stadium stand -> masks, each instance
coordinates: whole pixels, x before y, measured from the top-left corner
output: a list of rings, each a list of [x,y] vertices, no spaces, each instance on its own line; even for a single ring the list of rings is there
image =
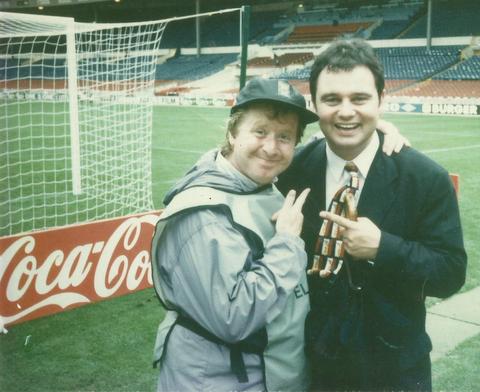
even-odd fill
[[[370,35],[369,39],[373,40],[382,39],[392,39],[399,35],[402,31],[406,29],[408,26],[409,21],[401,20],[384,20],[377,28],[373,30],[372,34]]]
[[[387,80],[420,80],[436,74],[459,61],[459,53],[462,47],[460,46],[439,46],[434,48],[433,46],[429,52],[425,47],[409,47],[379,48],[375,51],[383,63],[385,71],[385,76]],[[294,70],[290,73],[286,73],[281,76],[296,79],[304,79],[310,72],[309,66],[304,70]]]
[[[65,59],[45,59],[42,61],[21,60],[23,59],[4,59],[0,60],[0,80],[31,79],[47,79],[64,78],[66,74]]]
[[[283,28],[274,27],[275,22],[279,19],[281,13],[277,11],[273,12],[266,12],[254,13],[252,17],[251,23],[250,34],[250,43],[265,43],[266,38],[268,42],[268,36],[273,38],[284,30]],[[274,42],[271,39],[270,42]]]
[[[476,35],[480,34],[479,11],[479,4],[478,0],[459,0],[451,1],[442,0],[432,2],[433,6],[432,16],[431,31],[432,37],[444,37],[465,36]],[[401,35],[401,38],[421,38],[425,37],[427,26],[427,16],[426,11],[405,33]]]
[[[449,97],[462,98],[466,97],[473,98],[480,98],[480,82],[471,80],[458,80],[454,81],[440,80],[428,80],[423,82],[422,82],[394,92],[390,92],[389,95],[396,96],[434,97]]]
[[[423,2],[414,0],[410,1],[400,2],[396,0],[392,0],[384,5],[376,5],[376,17],[380,19],[381,23],[374,29],[368,38],[372,40],[381,39],[392,39],[398,37],[401,33],[405,31],[419,18],[425,14],[425,8]]]
[[[340,36],[353,36],[360,31],[367,28],[371,25],[371,22],[360,22],[356,23],[337,24],[329,25],[318,25],[296,26],[293,31],[288,37],[286,43],[290,44],[295,43],[321,43],[330,41]]]
[[[171,23],[167,25],[163,34],[162,40],[160,46],[162,48],[180,48],[195,47],[195,23],[193,20],[187,19],[188,20],[178,21],[175,23]]]
[[[473,56],[455,65],[443,72],[439,74],[434,76],[434,79],[447,80],[480,80],[480,56],[476,55],[478,56]]]
[[[384,66],[386,79],[398,79],[421,80],[431,76],[443,70],[459,61],[459,53],[462,47],[460,46],[440,46],[432,47],[429,51],[424,47],[377,48],[376,52]]]
[[[251,19],[250,43],[264,45],[282,44],[287,45],[319,44],[330,41],[339,36],[359,36],[373,40],[400,37],[425,37],[426,4],[421,0],[389,0],[364,3],[356,3],[339,0],[300,7],[287,11],[271,11],[253,12]],[[433,46],[429,52],[423,47],[378,48],[377,52],[385,67],[387,91],[409,91],[410,86],[428,79],[441,80],[474,80],[479,77],[473,70],[479,67],[476,59],[460,61],[460,45]],[[162,64],[157,65],[157,80],[198,80],[222,70],[226,64],[236,61],[236,56],[224,57],[217,55],[186,56],[182,55],[171,58]],[[453,7],[452,1],[441,0],[434,2],[433,22],[434,36],[444,36],[446,31],[453,37],[479,28],[473,21],[478,14],[473,10],[475,1],[469,0],[458,0]],[[248,67],[269,69],[277,77],[306,82],[310,71],[308,64],[314,54],[305,52],[250,58]],[[201,45],[205,47],[238,46],[238,16],[232,14],[228,16],[218,16],[202,19],[201,30]],[[195,47],[195,20],[187,20],[172,24],[165,30],[162,48],[191,48]]]
[[[33,61],[29,60],[16,59],[0,60],[0,80],[17,80],[15,79],[47,80],[64,79],[67,74],[66,62],[64,58],[59,58],[55,59],[46,59]],[[102,73],[104,81],[121,80],[127,80],[135,74],[135,68],[140,66],[136,57],[125,59],[119,59],[114,63],[97,65],[95,69],[87,67],[82,67],[84,63],[89,64],[87,60],[78,62],[78,73],[79,79],[87,80],[96,72]],[[116,72],[109,72],[114,69]],[[144,59],[149,56],[143,56]]]
[[[298,25],[306,25],[361,22],[366,21],[371,21],[380,18],[387,20],[409,20],[423,7],[423,1],[419,0],[409,0],[401,2],[397,0],[390,0],[388,1],[369,4],[361,3],[350,3],[340,4],[340,2],[329,2],[325,4],[315,5],[309,9],[298,12],[292,17],[284,21],[285,24],[287,20]]]
[[[277,22],[276,26],[286,26],[293,23],[296,27],[303,26],[319,26],[342,25],[354,23],[363,23],[370,22],[370,25],[375,24],[371,29],[361,29],[361,31],[367,30],[363,37],[373,39],[388,39],[393,38],[405,30],[414,21],[419,17],[425,15],[425,9],[423,1],[419,0],[409,0],[401,2],[397,0],[384,1],[372,4],[363,5],[335,2],[331,2],[313,7],[305,11],[298,12],[293,16],[289,18],[285,18],[281,21]]]
[[[157,65],[156,70],[156,80],[173,80],[180,79],[197,80],[211,75],[220,71],[228,64],[236,61],[238,54],[234,53],[229,53],[227,54],[201,54],[200,56],[194,55],[182,55],[168,59],[165,63]]]
[[[258,43],[262,45],[274,44],[282,42],[288,34],[287,28],[283,27],[273,27],[269,26],[254,39],[250,42],[254,43]]]
[[[298,53],[286,53],[279,56],[275,55],[272,57],[257,57],[252,59],[248,61],[248,67],[285,67],[296,64],[303,65],[314,57],[312,52],[300,52]]]
[[[250,67],[273,67],[275,66],[275,62],[273,58],[264,56],[265,57],[257,57],[250,60],[248,62],[247,66]]]
[[[411,47],[377,48],[376,51],[384,65],[386,78],[386,90],[389,95],[416,96],[469,97],[480,97],[480,56],[474,56],[461,61],[460,54],[462,46],[457,45],[434,46],[429,51],[424,47]],[[306,66],[300,69],[295,69],[282,72],[274,77],[293,80],[306,83],[310,73],[310,66]]]
[[[236,46],[239,45],[239,18],[238,14],[234,13],[233,14],[217,15],[201,19],[200,27],[201,31],[201,46],[206,47]],[[165,30],[164,35],[162,39],[161,48],[191,48],[196,46],[196,22],[193,18],[181,21],[177,21],[169,24]],[[249,42],[253,43],[261,41],[267,37],[276,34],[272,27],[281,14],[277,11],[271,12],[261,12],[253,14],[250,23],[250,37]]]
[[[289,79],[304,84],[308,79],[311,61],[317,50],[309,51],[312,46],[316,47],[339,36],[358,36],[373,40],[386,40],[394,38],[425,38],[427,6],[423,0],[385,0],[363,1],[335,0],[306,3],[301,7],[296,4],[284,5],[279,8],[253,6],[250,22],[250,42],[269,49],[248,60],[248,68],[264,69],[270,76]],[[465,60],[461,52],[465,45],[435,45],[428,52],[424,46],[396,47],[381,47],[376,50],[384,65],[387,91],[393,94],[447,94],[453,96],[476,93],[480,77],[480,61],[478,55]],[[176,81],[178,92],[189,91],[181,86],[209,77],[225,69],[227,64],[238,63],[239,25],[238,13],[201,17],[201,47],[215,50],[219,47],[232,47],[232,53],[192,55],[192,51],[197,45],[195,19],[180,20],[168,24],[161,43],[161,49],[169,49],[169,54],[160,56],[156,68],[156,78],[158,82],[168,85]],[[432,27],[433,37],[451,37],[480,34],[480,26],[478,22],[478,0],[437,0],[433,2]],[[64,59],[44,59],[41,67],[35,60],[2,59],[0,65],[0,79],[8,80],[14,78],[64,78],[66,69],[58,66]],[[134,65],[127,62],[121,67],[125,70],[125,79],[129,78],[129,69]],[[87,80],[89,71],[80,67],[80,71]],[[292,52],[288,52],[288,47],[292,47]],[[191,51],[182,51],[185,47]],[[448,87],[457,82],[455,87]]]
[[[238,45],[238,33],[239,25],[238,14],[236,19],[224,15],[225,20],[217,18],[213,16],[208,19],[201,19],[201,45],[204,47],[229,46]],[[196,46],[196,21],[193,19],[186,20],[168,24],[165,30],[161,45],[161,48],[191,48]],[[222,34],[218,34],[218,31],[222,31]]]
[[[409,85],[416,83],[411,80],[398,79],[392,80],[387,79],[386,81],[385,79],[385,88],[387,92],[389,92],[396,91]]]
[[[396,86],[397,88],[390,89],[392,95],[414,96],[427,97],[463,97],[480,98],[480,56],[474,56],[456,64],[426,80],[400,89]]]

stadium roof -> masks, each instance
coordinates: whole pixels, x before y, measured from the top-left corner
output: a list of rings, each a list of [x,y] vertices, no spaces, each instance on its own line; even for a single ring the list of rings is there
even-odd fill
[[[176,16],[189,15],[197,13],[197,1],[201,12],[240,7],[244,5],[251,5],[254,11],[263,9],[268,10],[295,10],[301,4],[306,8],[331,3],[331,0],[228,0],[0,0],[0,10],[4,11],[61,16],[70,16],[81,22],[115,22],[149,20],[161,19]],[[338,0],[334,3],[344,6],[382,4],[390,0]]]

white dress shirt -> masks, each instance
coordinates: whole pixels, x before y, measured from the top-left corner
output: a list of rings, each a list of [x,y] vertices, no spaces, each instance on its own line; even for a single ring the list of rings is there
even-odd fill
[[[333,152],[327,142],[326,147],[327,166],[326,173],[326,204],[325,209],[327,210],[336,191],[349,182],[350,176],[344,169],[346,161]],[[376,132],[374,132],[369,143],[363,151],[355,158],[352,161],[359,169],[358,175],[359,179],[359,188],[356,193],[355,198],[358,203],[365,180],[376,153],[379,146],[379,138]]]

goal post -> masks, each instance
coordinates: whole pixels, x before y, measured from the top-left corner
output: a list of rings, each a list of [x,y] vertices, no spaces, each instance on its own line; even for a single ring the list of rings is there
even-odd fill
[[[67,48],[66,53],[66,58],[68,81],[69,120],[70,130],[71,146],[72,180],[72,193],[75,195],[81,195],[80,155],[79,126],[77,91],[77,75],[75,39],[75,27],[73,21],[66,26],[66,44]]]
[[[1,134],[0,169],[0,235],[5,235],[125,215],[152,210],[151,169],[152,97],[154,92],[155,68],[158,48],[166,22],[135,23],[123,25],[75,23],[74,19],[12,13],[0,13],[0,130]]]
[[[152,136],[156,67],[161,55],[160,45],[166,26],[177,21],[240,11],[240,7],[154,21],[127,23],[78,23],[71,18],[0,12],[0,183],[0,236],[134,214],[153,210],[152,181]]]
[[[76,91],[76,69],[75,46],[75,23],[73,18],[63,17],[55,17],[40,15],[18,14],[0,13],[0,36],[4,39],[2,43],[4,45],[6,41],[15,43],[24,42],[25,37],[32,36],[38,37],[35,39],[42,39],[39,37],[58,36],[65,34],[66,38],[66,62],[68,71],[69,115],[69,121],[72,152],[71,158],[72,162],[72,190],[74,194],[81,194],[80,177],[80,169],[78,143],[79,143],[77,99],[75,99]],[[10,54],[7,46],[4,61],[4,70],[7,71],[7,61],[10,56],[13,58],[15,53]],[[12,84],[7,82],[9,78],[5,77],[4,80],[6,88],[12,87]],[[30,53],[23,53],[19,49],[18,54],[19,58]]]

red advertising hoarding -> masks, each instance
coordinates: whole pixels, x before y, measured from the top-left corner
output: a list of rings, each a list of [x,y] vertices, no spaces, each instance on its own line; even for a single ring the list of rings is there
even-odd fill
[[[131,216],[35,232],[0,238],[0,324],[9,325],[52,314],[87,304],[122,295],[152,286],[150,255],[151,240],[160,211]]]

